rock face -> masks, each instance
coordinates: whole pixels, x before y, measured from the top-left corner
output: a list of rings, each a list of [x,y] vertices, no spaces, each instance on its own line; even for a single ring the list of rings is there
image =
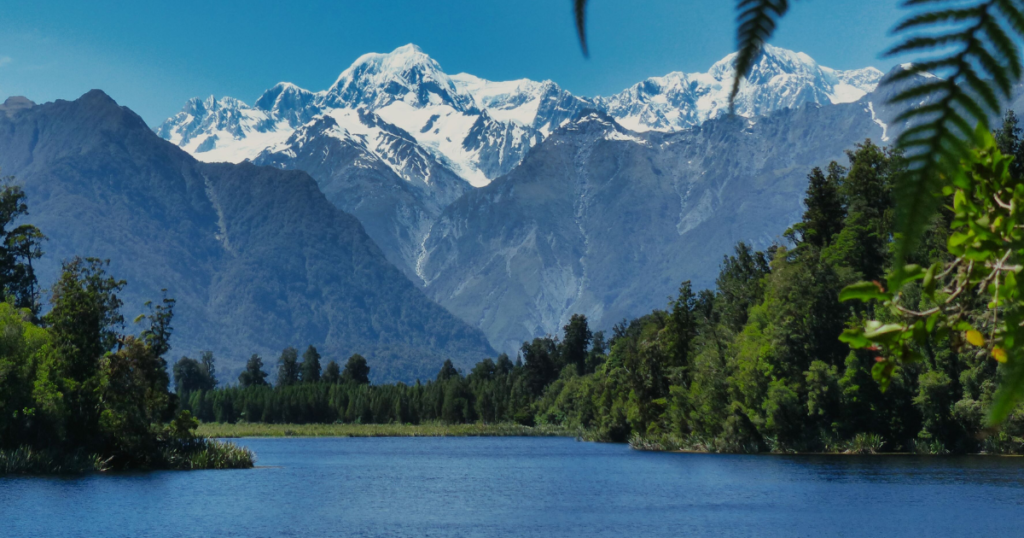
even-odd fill
[[[295,130],[287,141],[263,151],[254,163],[292,170],[302,170],[312,175],[328,199],[337,207],[357,217],[391,262],[404,271],[409,278],[420,281],[417,266],[422,244],[433,223],[447,205],[472,188],[423,149],[410,134],[382,120],[375,114],[366,110],[337,109]]]
[[[701,127],[676,133],[634,133],[623,128],[607,115],[592,112],[560,128],[530,153],[519,168],[483,188],[468,193],[445,210],[426,242],[422,270],[428,293],[455,314],[483,329],[498,350],[513,351],[522,341],[544,333],[555,333],[573,313],[585,313],[596,328],[608,328],[618,321],[664,306],[683,280],[692,280],[696,288],[713,287],[720,261],[741,240],[761,249],[780,239],[781,233],[801,216],[807,173],[815,166],[843,157],[843,151],[868,138],[878,139],[882,132],[865,103],[823,106],[809,105],[754,119],[722,118],[705,122]]]
[[[356,351],[369,357],[375,380],[405,380],[432,376],[446,357],[466,366],[493,353],[484,336],[429,299],[386,259],[355,217],[336,208],[306,173],[245,164],[205,164],[153,134],[139,117],[97,90],[77,100],[6,108],[0,116],[0,168],[24,185],[31,213],[29,220],[49,236],[39,273],[43,286],[54,281],[61,260],[77,255],[110,259],[110,273],[129,281],[123,295],[128,320],[141,311],[143,301],[159,298],[162,287],[177,301],[173,344],[176,356],[211,348],[218,357],[224,381],[232,381],[250,354],[260,352],[271,370],[282,347],[316,345],[325,358],[343,360]],[[224,114],[222,125],[231,130],[235,116]]]
[[[447,75],[438,63],[413,44],[385,53],[360,56],[328,89],[314,93],[283,82],[265,92],[252,107],[233,98],[191,99],[180,113],[161,124],[156,133],[206,162],[253,162],[309,172],[336,206],[357,216],[388,258],[421,285],[424,240],[443,209],[473,186],[481,187],[514,170],[534,146],[572,119],[589,110],[604,111],[631,130],[672,132],[697,126],[724,113],[731,82],[731,55],[714,65],[708,73],[674,74],[647,80],[609,98],[578,98],[551,81],[519,80],[495,83],[469,74]],[[876,85],[881,73],[872,68],[843,72],[819,66],[808,56],[768,46],[739,94],[738,113],[750,117],[808,103],[827,104],[855,100]]]

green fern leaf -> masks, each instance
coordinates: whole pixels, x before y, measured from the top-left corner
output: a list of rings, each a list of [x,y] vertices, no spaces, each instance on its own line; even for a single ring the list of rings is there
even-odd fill
[[[760,54],[764,44],[774,32],[778,20],[785,15],[789,7],[789,0],[739,0],[737,7],[738,14],[737,21],[737,53],[735,61],[735,74],[729,100],[731,111],[734,107],[734,102],[739,90],[742,79],[746,77],[750,69]]]
[[[584,57],[587,57],[589,54],[586,36],[586,28],[585,24],[586,20],[586,12],[587,0],[574,0],[574,10],[576,27],[582,50]]]
[[[987,127],[990,115],[998,114],[1004,100],[1009,97],[1014,82],[1020,79],[1022,70],[1020,54],[1007,29],[1019,35],[1024,34],[1024,15],[1020,0],[994,0],[976,1],[965,8],[965,2],[956,0],[907,0],[903,6],[926,10],[911,16],[896,27],[895,33],[914,32],[908,38],[888,51],[889,56],[907,53],[943,52],[942,57],[919,63],[887,79],[889,84],[934,71],[940,78],[921,78],[914,86],[899,93],[891,99],[892,103],[915,103],[897,118],[912,124],[898,137],[897,146],[906,152],[910,170],[896,184],[895,194],[900,202],[897,207],[896,267],[901,267],[939,208],[941,191],[959,171],[959,162],[975,142],[975,123]]]

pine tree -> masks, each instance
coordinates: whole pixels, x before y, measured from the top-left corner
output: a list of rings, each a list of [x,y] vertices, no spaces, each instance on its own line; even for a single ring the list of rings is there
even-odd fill
[[[841,230],[845,212],[839,192],[838,186],[844,171],[834,161],[829,168],[829,174],[827,178],[820,168],[815,167],[808,176],[808,186],[804,202],[806,206],[802,222],[796,224],[785,233],[786,237],[799,245],[810,245],[820,250],[831,243],[833,237]]]
[[[245,370],[239,376],[238,381],[243,388],[255,386],[268,386],[266,379],[269,375],[263,369],[263,359],[257,354],[253,354],[247,362]]]
[[[454,366],[450,359],[446,359],[443,364],[437,376],[437,381],[441,382],[445,381],[454,377],[459,377],[459,372]]]
[[[331,360],[325,368],[321,379],[324,383],[331,384],[338,384],[341,380],[341,371],[336,361]]]
[[[568,324],[563,327],[564,337],[559,347],[559,355],[562,366],[574,365],[578,374],[583,374],[586,368],[587,353],[593,336],[588,325],[587,318],[580,314],[573,314]]]
[[[212,351],[203,351],[200,358],[201,368],[204,378],[204,390],[212,390],[217,386],[218,382],[216,375],[215,358]]]
[[[370,369],[365,358],[358,354],[354,354],[349,358],[341,375],[341,381],[344,383],[369,384],[369,377]]]
[[[14,296],[16,306],[30,309],[36,315],[39,311],[39,301],[37,283],[33,261],[44,255],[40,245],[47,239],[35,225],[24,224],[8,229],[17,220],[28,215],[28,207],[25,201],[26,196],[20,186],[13,184],[13,177],[7,177],[0,180],[0,291],[6,296]]]
[[[300,366],[301,380],[304,383],[318,383],[321,379],[321,372],[320,355],[314,346],[310,345],[303,355],[303,361]]]
[[[278,375],[276,383],[276,387],[287,387],[298,383],[300,375],[298,360],[298,353],[296,349],[292,347],[288,347],[283,350],[278,361]]]

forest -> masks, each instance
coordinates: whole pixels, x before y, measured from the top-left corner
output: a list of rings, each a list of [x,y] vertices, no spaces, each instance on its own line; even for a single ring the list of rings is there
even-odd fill
[[[245,468],[253,466],[253,454],[246,449],[196,436],[197,421],[186,412],[179,412],[177,395],[169,390],[170,378],[165,357],[170,349],[174,301],[166,297],[135,321],[136,333],[126,332],[118,293],[126,283],[107,274],[107,261],[80,257],[64,261],[59,279],[50,287],[46,314],[32,262],[41,256],[45,235],[32,224],[15,225],[29,214],[23,190],[8,176],[0,186],[0,286],[7,297],[0,304],[0,475],[12,473],[59,473],[135,469]]]
[[[989,413],[1007,370],[997,348],[989,349],[973,329],[947,335],[935,334],[896,346],[870,325],[874,319],[895,320],[886,302],[845,300],[860,282],[880,289],[894,269],[895,207],[894,181],[908,166],[902,153],[866,141],[848,152],[848,162],[810,171],[803,219],[784,232],[784,240],[760,252],[741,242],[723,259],[715,290],[695,290],[685,281],[667,308],[615,325],[610,334],[592,333],[584,316],[575,314],[560,334],[524,343],[515,362],[507,356],[484,360],[465,373],[446,361],[434,379],[414,384],[370,385],[366,360],[356,354],[342,367],[332,360],[323,369],[318,351],[311,346],[299,358],[297,349],[285,349],[277,362],[276,384],[270,386],[261,356],[252,356],[236,385],[218,388],[212,354],[197,360],[183,357],[173,368],[181,408],[208,422],[323,423],[501,423],[557,425],[590,440],[626,442],[639,449],[726,452],[811,452],[1024,453],[1024,414],[1018,405],[995,427]],[[917,267],[941,267],[954,259],[958,204],[952,193],[906,261]],[[1024,146],[1017,117],[1010,112],[994,135],[992,151],[1005,158],[1008,183],[1024,185]],[[935,294],[935,282],[910,278],[901,293],[903,304],[925,307]],[[991,317],[984,292],[969,299],[959,314],[968,327],[984,328]]]

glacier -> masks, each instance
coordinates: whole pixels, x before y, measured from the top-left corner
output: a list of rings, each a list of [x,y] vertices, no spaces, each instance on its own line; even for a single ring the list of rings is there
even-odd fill
[[[388,53],[370,53],[359,57],[326,89],[315,93],[284,81],[265,91],[252,106],[232,97],[193,98],[177,113],[154,130],[203,162],[240,162],[255,159],[266,151],[283,152],[294,132],[328,114],[336,120],[339,128],[374,139],[354,118],[371,113],[382,130],[397,129],[408,134],[427,155],[474,187],[482,187],[516,167],[530,149],[573,118],[589,110],[603,111],[628,130],[674,132],[692,128],[728,113],[728,98],[732,85],[735,54],[728,55],[704,73],[675,72],[641,81],[617,94],[605,97],[577,97],[550,80],[489,81],[466,73],[447,75],[438,62],[411,43]],[[767,45],[738,92],[735,113],[751,118],[809,103],[822,105],[855,102],[874,89],[884,74],[874,67],[845,71],[821,66],[806,54]],[[370,143],[367,148],[389,164],[398,176],[409,179],[422,173],[403,170],[407,163],[388,155],[386,145]]]

